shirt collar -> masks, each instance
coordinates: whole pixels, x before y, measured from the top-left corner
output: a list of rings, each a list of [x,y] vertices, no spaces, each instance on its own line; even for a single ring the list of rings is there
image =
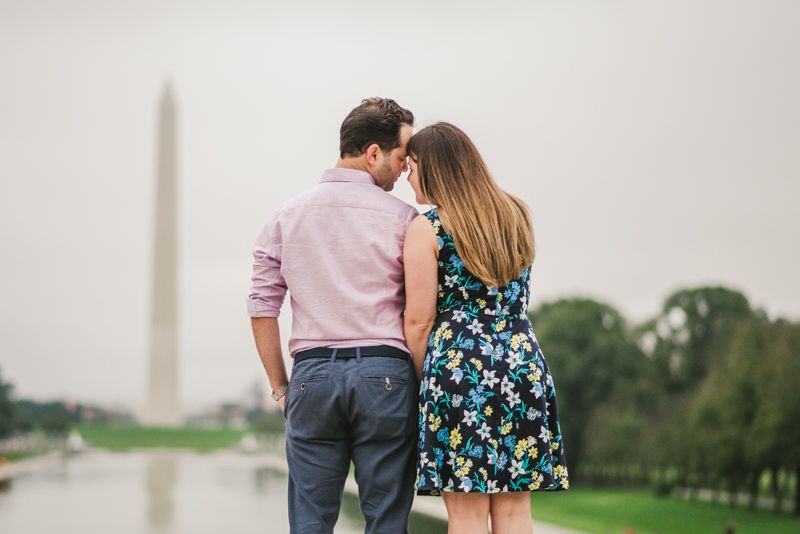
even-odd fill
[[[377,185],[375,180],[369,173],[359,170],[344,168],[335,168],[325,170],[319,183],[332,182],[347,182]]]

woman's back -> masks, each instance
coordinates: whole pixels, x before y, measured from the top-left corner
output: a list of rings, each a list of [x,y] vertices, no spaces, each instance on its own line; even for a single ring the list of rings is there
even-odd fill
[[[518,278],[499,288],[488,286],[468,270],[457,251],[452,237],[442,226],[438,211],[434,209],[425,214],[433,226],[439,245],[439,292],[437,298],[437,313],[441,314],[449,310],[456,309],[465,314],[471,319],[484,320],[501,320],[507,316],[524,314],[527,310],[530,268],[525,266]]]

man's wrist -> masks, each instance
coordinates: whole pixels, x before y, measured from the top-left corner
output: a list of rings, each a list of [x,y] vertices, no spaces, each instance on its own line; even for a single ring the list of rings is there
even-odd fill
[[[279,390],[275,391],[274,390],[271,396],[272,396],[273,400],[278,401],[285,395],[288,389],[288,382],[282,386]]]

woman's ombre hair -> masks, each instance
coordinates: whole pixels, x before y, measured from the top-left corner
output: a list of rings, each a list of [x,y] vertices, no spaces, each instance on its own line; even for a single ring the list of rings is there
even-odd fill
[[[417,165],[420,189],[429,204],[436,205],[443,228],[451,235],[457,252],[468,270],[489,287],[502,287],[518,277],[533,262],[535,255],[533,228],[527,206],[519,199],[500,189],[491,176],[477,149],[467,135],[453,124],[439,122],[421,129],[408,142],[408,153]]]

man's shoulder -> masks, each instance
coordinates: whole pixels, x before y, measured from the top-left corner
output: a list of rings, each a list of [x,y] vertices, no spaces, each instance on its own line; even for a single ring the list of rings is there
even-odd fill
[[[322,182],[280,204],[272,216],[279,217],[283,213],[290,212],[295,210],[312,209],[323,207],[350,209],[366,209],[384,212],[409,221],[419,213],[414,207],[374,185],[366,184],[339,182]]]

